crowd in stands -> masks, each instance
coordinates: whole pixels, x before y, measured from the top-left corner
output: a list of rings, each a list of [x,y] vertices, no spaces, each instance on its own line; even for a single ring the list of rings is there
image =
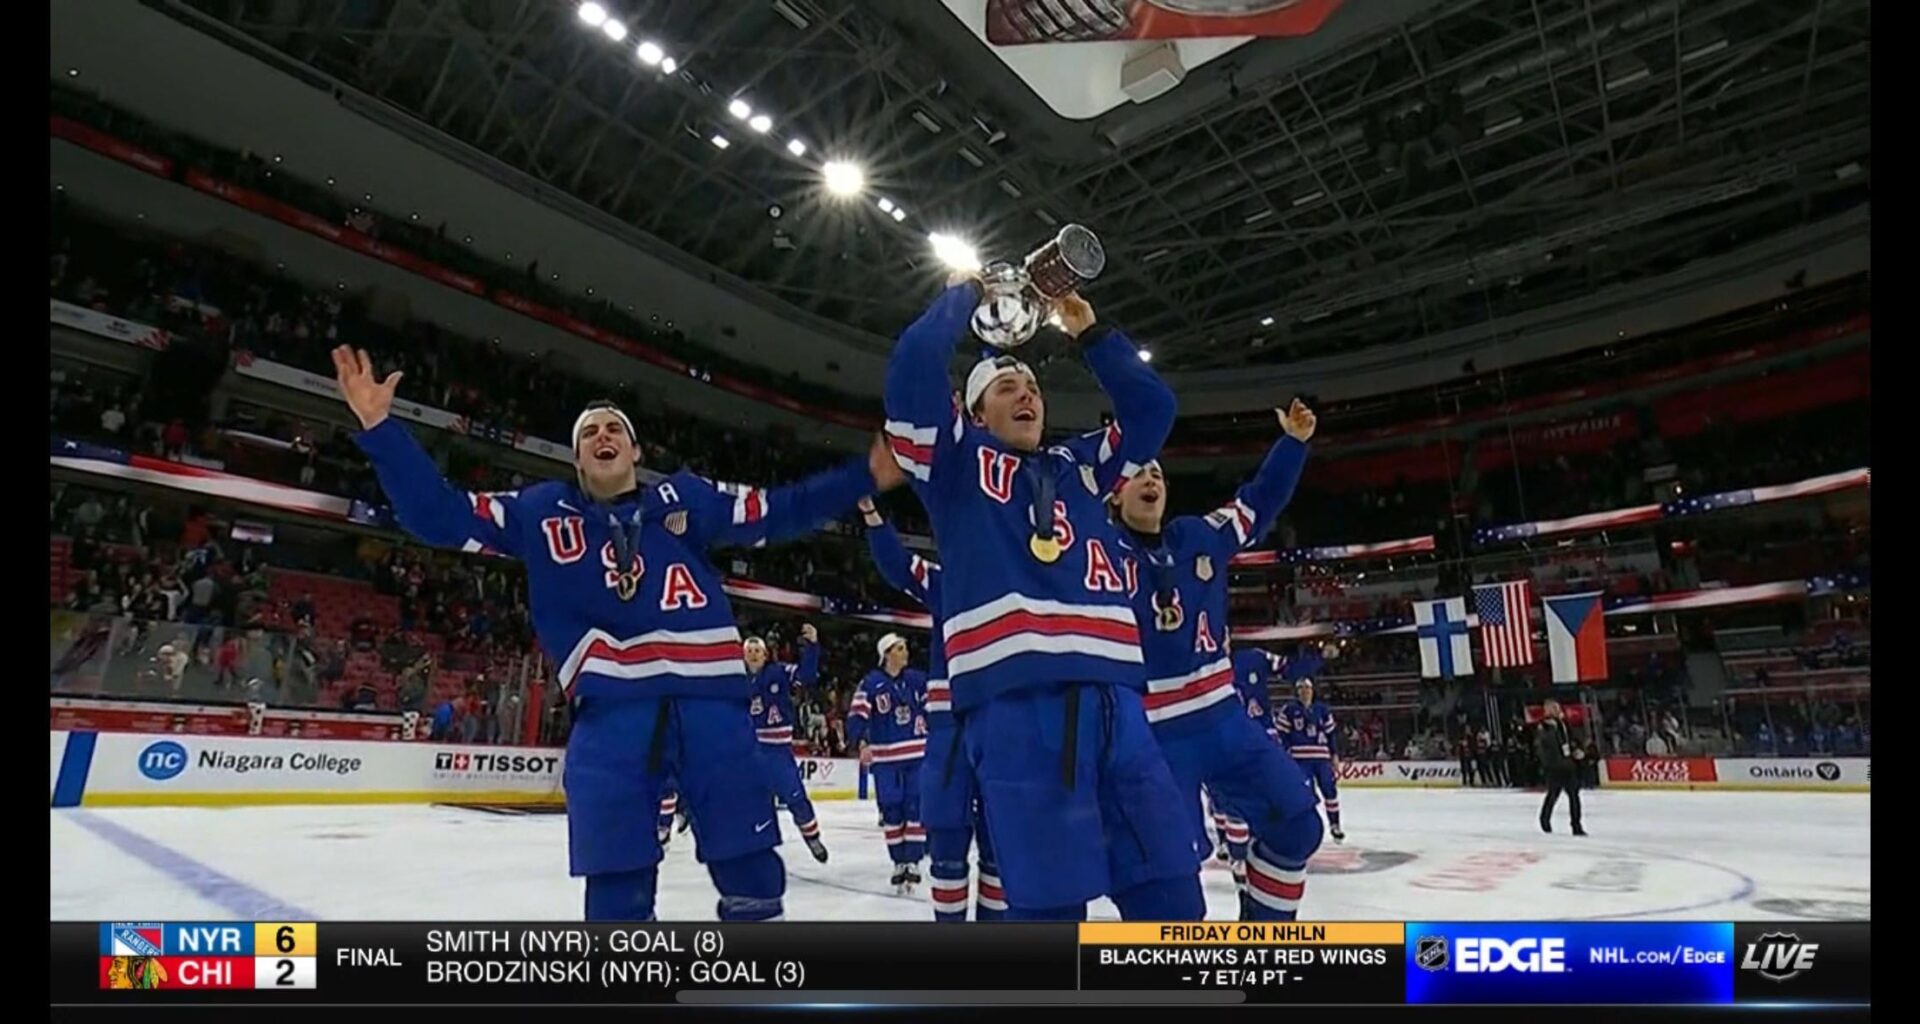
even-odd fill
[[[62,81],[54,81],[51,97],[52,112],[174,160],[178,176],[192,168],[266,195],[335,224],[340,224],[483,282],[492,290],[505,290],[649,346],[690,364],[705,380],[720,372],[774,389],[794,391],[796,380],[728,357],[715,339],[693,339],[651,310],[644,314],[562,285],[555,273],[542,274],[537,260],[499,262],[478,252],[469,229],[451,229],[443,221],[430,226],[413,211],[381,210],[377,196],[363,192],[359,201],[336,188],[333,180],[296,171],[271,154],[229,150],[158,125]],[[807,398],[814,403],[877,414],[875,405],[810,384]]]

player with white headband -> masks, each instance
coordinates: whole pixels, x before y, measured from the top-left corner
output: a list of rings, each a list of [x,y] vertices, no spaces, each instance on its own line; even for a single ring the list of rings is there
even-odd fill
[[[545,481],[517,492],[471,493],[454,490],[408,431],[389,415],[400,373],[377,379],[366,353],[343,346],[333,352],[339,389],[365,429],[358,436],[404,529],[430,544],[517,557],[525,564],[534,631],[575,708],[564,772],[572,874],[585,877],[586,917],[591,920],[652,920],[661,851],[655,820],[664,781],[674,776],[695,834],[696,851],[721,895],[717,914],[723,921],[779,918],[786,884],[772,802],[759,772],[737,770],[757,756],[740,634],[708,549],[723,546],[752,546],[804,535],[853,506],[859,498],[902,479],[882,447],[799,483],[775,489],[719,483],[682,471],[643,489],[636,474],[639,454],[633,421],[612,403],[593,403],[574,425],[575,481]]]

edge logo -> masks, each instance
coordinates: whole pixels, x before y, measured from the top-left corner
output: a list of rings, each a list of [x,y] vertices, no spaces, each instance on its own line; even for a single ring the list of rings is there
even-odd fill
[[[1566,971],[1564,938],[1523,938],[1510,941],[1496,938],[1464,938],[1455,939],[1454,956],[1454,970],[1459,973],[1499,973],[1510,970],[1529,973],[1562,973]]]
[[[1748,945],[1740,965],[1742,970],[1750,970],[1771,981],[1783,982],[1813,968],[1815,956],[1819,948],[1819,943],[1802,943],[1796,933],[1767,932]]]

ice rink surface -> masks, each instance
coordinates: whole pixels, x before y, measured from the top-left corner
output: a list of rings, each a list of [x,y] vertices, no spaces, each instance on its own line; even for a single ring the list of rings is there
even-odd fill
[[[1585,792],[1587,839],[1567,835],[1563,804],[1552,836],[1537,830],[1538,793],[1467,790],[1349,789],[1342,797],[1347,843],[1325,843],[1310,867],[1302,919],[1866,919],[1870,917],[1870,795],[1858,794],[1594,791]],[[208,919],[273,920],[579,920],[583,883],[567,876],[565,821],[560,815],[507,815],[441,806],[288,806],[235,808],[160,808],[51,811],[50,916],[53,920]],[[848,801],[818,803],[830,864],[814,863],[783,813],[789,920],[931,920],[926,893],[895,896],[874,805]],[[685,834],[676,836],[662,867],[658,910],[662,920],[713,920],[716,895]],[[1234,883],[1223,864],[1210,863],[1204,875],[1212,919],[1237,917]],[[1118,917],[1104,899],[1090,909],[1095,920]]]

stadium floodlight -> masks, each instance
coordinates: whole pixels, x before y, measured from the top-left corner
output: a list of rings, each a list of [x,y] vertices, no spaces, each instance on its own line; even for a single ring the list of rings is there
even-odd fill
[[[1151,362],[1153,357],[1151,350],[1146,348],[1140,348],[1137,353],[1139,358],[1142,362]]]
[[[728,111],[735,119],[744,121],[749,119],[753,112],[749,104],[741,98],[735,98],[728,104]]]
[[[877,205],[881,211],[890,214],[894,208],[894,203],[889,197],[881,197],[878,201]]]
[[[577,14],[580,20],[589,27],[597,28],[602,26],[608,19],[608,13],[605,7],[598,3],[589,1],[581,4],[577,9]]]
[[[717,148],[723,150],[727,149],[731,145],[730,141],[723,135],[717,133],[711,137],[710,142]]]
[[[627,25],[616,19],[608,19],[602,27],[602,31],[612,41],[617,43],[623,41],[628,33]]]
[[[1276,319],[1272,316],[1265,316],[1260,321],[1260,325],[1264,327],[1270,327],[1274,325]]]
[[[823,179],[827,188],[833,195],[848,196],[856,195],[864,190],[865,182],[864,172],[858,165],[845,161],[829,161],[822,168]]]
[[[788,140],[786,147],[787,151],[795,157],[802,157],[807,151],[807,147],[805,143],[798,138]]]
[[[892,212],[893,219],[897,222],[903,222],[907,214],[903,207],[896,206]]]
[[[640,43],[637,49],[637,56],[640,61],[649,66],[659,66],[665,58],[664,50],[655,42],[648,40]]]
[[[665,57],[660,66],[663,73],[670,75],[675,74],[679,68],[678,62],[674,59],[670,57]]]
[[[976,250],[971,244],[956,236],[938,232],[928,234],[928,241],[936,258],[952,269],[964,272],[974,272],[980,270],[982,265]]]
[[[763,113],[754,115],[749,121],[750,128],[757,133],[764,134],[770,131],[773,123],[771,117]]]

